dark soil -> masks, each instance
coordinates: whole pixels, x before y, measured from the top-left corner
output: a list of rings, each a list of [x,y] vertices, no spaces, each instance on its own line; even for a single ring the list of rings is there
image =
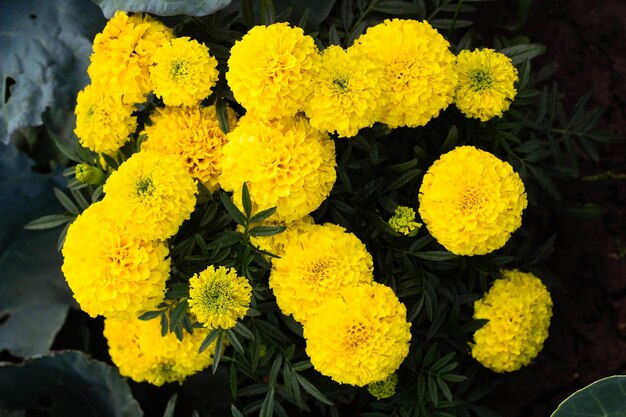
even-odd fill
[[[568,205],[596,204],[602,208],[603,214],[590,219],[560,218],[556,253],[550,268],[556,283],[551,289],[554,301],[554,315],[549,337],[543,351],[532,366],[507,376],[491,396],[490,406],[506,417],[548,417],[564,399],[576,390],[600,378],[626,372],[626,177],[584,182],[564,191]],[[542,43],[548,47],[543,62],[556,61],[560,66],[555,76],[566,108],[570,111],[577,99],[591,91],[590,106],[607,109],[600,124],[603,129],[617,134],[618,140],[603,147],[599,163],[589,162],[582,165],[582,177],[609,173],[626,174],[626,37],[626,3],[622,0],[535,0],[525,28],[521,31],[529,35],[532,41]]]

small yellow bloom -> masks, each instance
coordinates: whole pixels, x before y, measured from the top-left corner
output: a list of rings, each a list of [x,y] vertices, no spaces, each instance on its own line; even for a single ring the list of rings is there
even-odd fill
[[[240,40],[232,47],[226,77],[235,98],[250,114],[267,119],[293,116],[303,108],[305,101],[312,90],[312,78],[319,61],[319,55],[313,38],[304,34],[300,27],[291,27],[286,23],[276,23],[268,26],[255,26]]]
[[[401,233],[405,235],[410,235],[416,233],[422,225],[422,224],[415,221],[415,212],[412,208],[404,206],[398,206],[395,211],[394,215],[389,219],[388,223],[395,232]]]
[[[365,246],[354,234],[346,232],[344,228],[329,223],[324,225],[302,225],[303,233],[289,236],[293,238],[285,244],[281,258],[273,260],[269,283],[276,297],[277,304],[285,315],[292,314],[297,321],[305,323],[308,317],[315,314],[318,307],[329,297],[335,296],[345,287],[371,283],[373,278],[373,260]]]
[[[496,372],[511,372],[529,364],[543,348],[543,344],[548,335],[548,331],[552,314],[552,300],[546,287],[535,275],[515,270],[504,270],[501,278],[495,281],[488,293],[474,303],[474,319],[488,319],[487,324],[475,332],[474,337],[475,343],[471,344],[472,356],[486,367]]]
[[[424,125],[452,103],[457,80],[457,74],[454,55],[450,51],[448,41],[425,21],[421,22],[413,20],[391,19],[369,28],[365,34],[358,38],[353,48],[357,49],[384,71],[384,81],[381,85],[383,100],[381,121],[393,128],[403,126],[415,127]]]
[[[209,266],[206,270],[194,275],[190,280],[189,304],[191,311],[205,327],[211,329],[220,328],[227,329],[235,326],[237,320],[244,317],[249,307],[252,289],[246,278],[238,276],[236,271],[230,268]]]
[[[137,382],[145,382],[158,386],[171,382],[177,382],[182,383],[184,379],[206,368],[212,364],[216,341],[203,352],[199,352],[200,346],[209,333],[208,329],[194,329],[193,334],[185,333],[181,343],[173,333],[168,333],[164,338],[161,334],[160,320],[140,320],[135,318],[127,320],[121,320],[105,319],[104,324],[104,335],[107,340],[110,355],[113,362],[119,369],[121,375],[129,377]]]
[[[409,343],[411,339],[410,323],[406,321],[406,309],[391,289],[380,283],[344,288],[338,296],[327,297],[316,313],[308,319],[304,327],[304,336],[307,342],[306,351],[315,369],[339,383],[361,386],[384,379],[397,370],[409,352]]]
[[[211,191],[216,191],[219,185],[219,175],[221,174],[222,150],[227,141],[226,134],[221,130],[214,105],[209,107],[173,107],[157,108],[151,116],[152,125],[145,126],[146,141],[142,143],[142,149],[153,151],[164,154],[177,156],[186,166],[190,175],[202,182]],[[229,106],[227,110],[230,129],[234,129],[237,123],[237,118],[234,111]]]
[[[162,99],[167,106],[178,106],[182,105],[189,106],[195,105],[203,99],[210,95],[212,87],[216,84],[218,78],[217,63],[216,59],[209,54],[209,49],[204,45],[187,37],[173,39],[155,51],[153,56],[154,64],[150,69],[150,75],[155,94]]]
[[[522,213],[528,204],[523,182],[510,165],[491,154],[471,146],[461,146],[441,156],[428,170],[419,191],[419,213],[432,236],[450,252],[460,255],[484,255],[504,246],[513,232],[521,226]]]
[[[165,283],[169,276],[170,264],[168,246],[163,241],[143,241],[114,216],[111,208],[106,201],[94,203],[81,214],[69,227],[62,251],[64,259],[62,270],[75,298],[80,305],[81,309],[93,317],[100,315],[122,319],[136,316],[145,311],[155,309],[158,304],[163,301],[165,290]]]
[[[314,78],[314,86],[312,94],[306,102],[304,108],[312,126],[320,130],[330,132],[336,132],[339,137],[351,137],[356,135],[361,128],[371,126],[377,121],[379,114],[382,77],[383,74],[379,67],[353,49],[346,51],[338,46],[329,46],[323,53],[320,67]]]
[[[394,395],[396,391],[396,387],[399,379],[397,374],[393,373],[386,378],[380,381],[374,382],[367,385],[367,388],[370,394],[378,400],[389,398]]]
[[[134,132],[137,126],[136,117],[132,116],[134,109],[132,105],[124,104],[120,98],[109,94],[102,85],[90,84],[78,93],[75,110],[76,118],[76,127],[74,131],[83,146],[99,153],[114,154],[128,139],[130,134]]]
[[[508,109],[516,94],[515,83],[518,79],[517,70],[508,57],[491,49],[483,49],[472,51],[463,50],[457,57],[457,65],[459,76],[459,82],[456,90],[455,105],[468,117],[477,118],[482,121],[486,121],[494,117],[500,116]]]
[[[164,240],[174,235],[184,220],[188,219],[195,208],[197,187],[195,181],[190,175],[180,159],[171,155],[165,155],[150,151],[142,151],[132,156],[120,166],[118,170],[111,174],[104,186],[105,198],[109,205],[132,232],[145,239],[160,239]]]

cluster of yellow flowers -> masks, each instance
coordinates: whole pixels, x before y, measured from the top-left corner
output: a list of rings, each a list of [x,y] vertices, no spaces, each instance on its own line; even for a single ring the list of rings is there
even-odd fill
[[[329,134],[348,138],[379,121],[393,128],[423,126],[454,102],[465,115],[485,121],[504,113],[516,95],[517,70],[505,56],[489,49],[453,55],[445,38],[424,21],[392,19],[370,28],[348,50],[335,45],[319,52],[312,37],[285,23],[254,27],[232,47],[225,77],[236,101],[247,110],[241,120],[229,106],[220,121],[217,105],[202,105],[219,79],[217,63],[205,45],[186,37],[175,38],[171,29],[147,16],[118,12],[96,38],[88,72],[92,83],[77,95],[75,132],[84,147],[114,157],[131,137],[142,147],[117,168],[103,167],[110,175],[103,187],[105,198],[86,209],[69,228],[63,250],[63,272],[82,309],[92,316],[103,315],[111,356],[123,375],[158,385],[183,379],[211,364],[211,349],[201,354],[198,347],[211,329],[231,329],[247,312],[252,298],[251,284],[234,269],[214,265],[189,278],[189,311],[202,327],[179,341],[171,333],[163,337],[157,320],[141,321],[136,317],[162,304],[170,268],[168,242],[195,210],[198,182],[212,192],[222,189],[233,193],[233,202],[241,207],[244,183],[255,213],[276,206],[276,214],[265,224],[287,226],[284,234],[252,238],[253,244],[280,257],[273,260],[269,283],[281,311],[303,324],[307,352],[315,369],[338,382],[368,387],[378,399],[393,395],[398,378],[395,372],[408,354],[411,335],[405,307],[390,288],[373,281],[373,258],[357,236],[334,224],[317,225],[309,215],[329,196],[336,180],[335,143]],[[419,192],[419,214],[435,239],[451,252],[461,255],[483,255],[502,247],[519,225],[527,202],[523,183],[509,164],[472,146],[462,146],[442,156],[427,172]],[[550,310],[525,280],[498,280],[483,302],[476,303],[476,317],[494,321],[476,333],[473,355],[495,371],[509,370],[532,359],[545,339]],[[398,233],[414,237],[420,227],[412,208],[399,206],[388,225]],[[499,295],[504,282],[519,286],[529,295],[517,304],[499,304],[511,290]],[[96,182],[106,175],[98,168],[83,164],[76,169],[76,178]],[[152,92],[150,121],[138,124],[136,112]],[[497,310],[505,307],[519,315],[515,325],[497,322]],[[509,339],[491,343],[504,331],[513,332],[514,346]],[[544,327],[527,326],[531,316],[540,316]]]
[[[291,315],[304,326],[304,335],[307,342],[306,350],[314,367],[321,373],[330,377],[338,382],[361,386],[384,379],[398,368],[408,353],[409,343],[411,338],[410,325],[406,320],[406,309],[389,287],[373,282],[373,261],[365,246],[355,235],[336,225],[330,224],[319,225],[300,223],[282,248],[281,258],[273,260],[269,283],[276,297],[278,306],[284,314]]]
[[[504,270],[501,278],[495,281],[487,294],[474,303],[474,319],[489,319],[487,324],[473,334],[475,343],[471,345],[473,357],[486,367],[498,372],[507,372],[514,371],[530,363],[540,352],[547,337],[552,311],[552,300],[546,287],[535,275],[515,270]]]

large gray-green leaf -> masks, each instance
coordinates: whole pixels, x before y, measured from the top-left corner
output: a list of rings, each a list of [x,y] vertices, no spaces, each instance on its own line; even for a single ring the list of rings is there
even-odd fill
[[[597,381],[578,391],[566,399],[557,409],[552,415],[552,417],[626,417],[626,376],[612,376]]]
[[[37,409],[41,409],[40,399],[44,398],[52,403],[47,410],[49,415],[63,417],[71,416],[90,417],[141,417],[143,413],[138,403],[132,396],[129,386],[115,369],[101,362],[89,359],[84,353],[76,351],[65,351],[30,359],[21,364],[0,363],[0,408],[12,411]]]
[[[77,93],[88,81],[87,68],[92,45],[91,41],[97,32],[101,30],[104,24],[104,19],[98,7],[86,0],[17,0],[15,1],[0,1],[0,78],[2,93],[0,100],[0,142],[7,143],[12,133],[18,129],[42,124],[41,114],[48,107],[59,109],[73,109]]]
[[[64,188],[64,183],[61,175],[39,174],[31,170],[33,162],[13,146],[0,144],[0,350],[7,349],[14,355],[24,357],[46,352],[50,347],[56,334],[65,320],[69,306],[73,304],[71,293],[60,271],[61,257],[55,246],[60,230],[56,229],[45,232],[26,231],[22,228],[27,222],[43,215],[62,212],[62,207],[57,203],[53,193],[53,186]]]
[[[232,0],[92,0],[101,7],[104,14],[107,18],[111,18],[117,10],[122,10],[130,12],[146,12],[161,16],[187,15],[190,16],[203,16],[211,14],[229,5]]]

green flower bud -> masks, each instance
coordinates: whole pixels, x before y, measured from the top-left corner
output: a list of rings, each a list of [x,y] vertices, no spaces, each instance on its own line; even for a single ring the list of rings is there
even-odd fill
[[[101,169],[94,166],[88,164],[82,163],[76,166],[75,171],[75,176],[78,181],[89,184],[96,185],[104,184],[106,177],[105,173]]]

